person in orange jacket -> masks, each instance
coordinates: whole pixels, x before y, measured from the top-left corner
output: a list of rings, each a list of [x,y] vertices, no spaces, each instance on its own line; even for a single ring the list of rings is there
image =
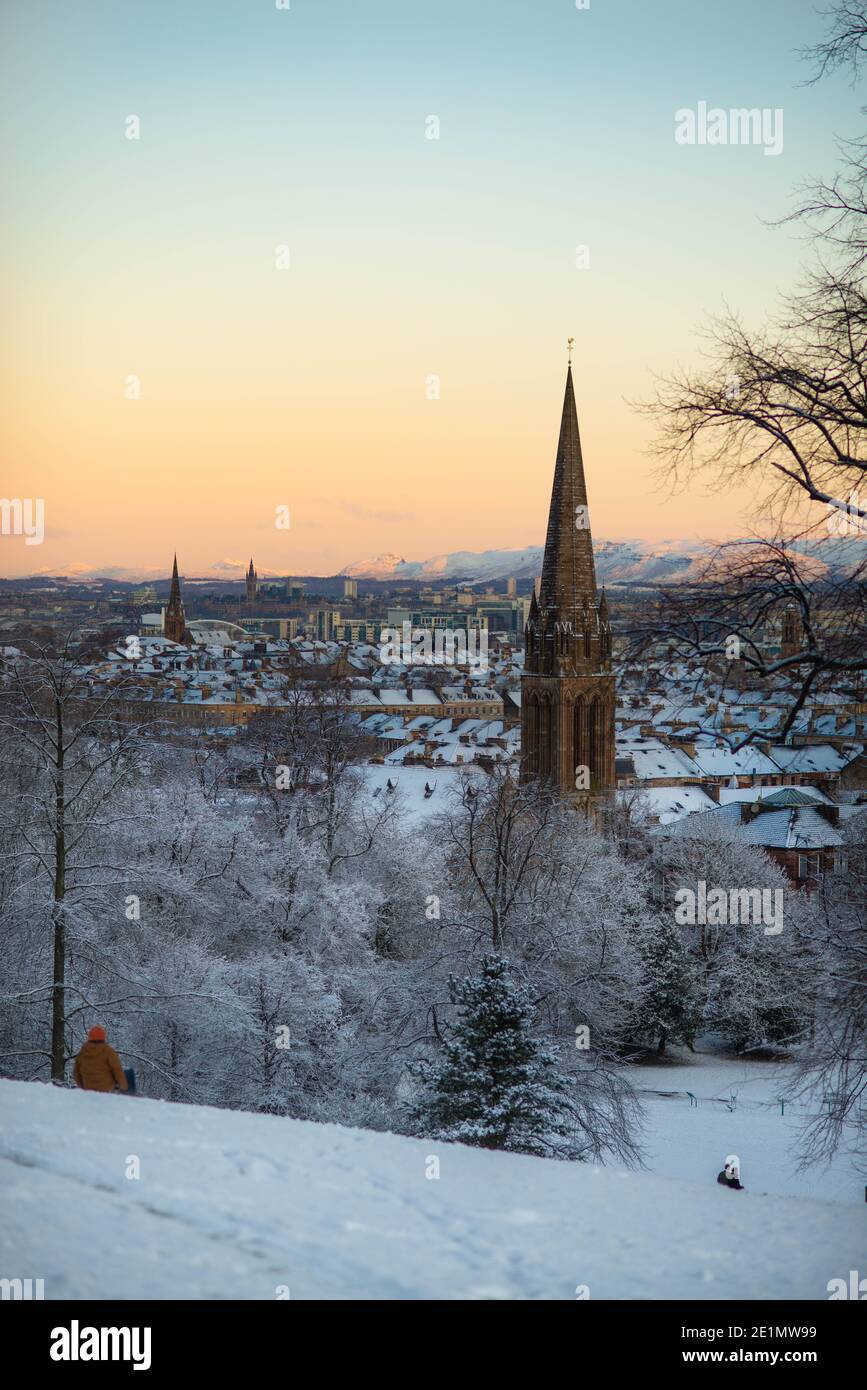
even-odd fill
[[[104,1092],[110,1092],[117,1088],[125,1092],[128,1088],[128,1083],[117,1052],[106,1042],[106,1030],[99,1025],[89,1029],[88,1039],[81,1048],[76,1058],[74,1068],[74,1081],[79,1088]]]

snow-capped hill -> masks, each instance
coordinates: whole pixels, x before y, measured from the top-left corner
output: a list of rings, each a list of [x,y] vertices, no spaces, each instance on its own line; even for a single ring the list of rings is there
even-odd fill
[[[599,583],[656,583],[684,578],[707,557],[710,548],[706,544],[683,541],[603,541],[594,546],[597,575]]]
[[[44,1277],[45,1299],[576,1299],[828,1299],[827,1282],[863,1265],[863,1221],[850,1205],[728,1191],[715,1183],[712,1171],[702,1185],[635,1172],[521,1156],[269,1116],[0,1080],[0,1216],[6,1277]]]
[[[385,579],[459,579],[474,582],[494,581],[507,578],[532,579],[541,572],[543,546],[530,546],[522,549],[475,552],[460,551],[437,555],[422,561],[408,561],[395,554],[384,554],[370,560],[353,562],[340,571],[346,577]],[[616,581],[649,582],[682,576],[696,560],[708,554],[708,546],[685,542],[601,541],[595,544],[598,577],[603,584]]]
[[[446,579],[473,582],[491,582],[508,578],[533,579],[541,572],[543,546],[532,546],[514,550],[461,551],[438,555],[422,561],[407,561],[396,554],[383,554],[371,560],[352,562],[339,573],[347,577],[381,579]],[[718,547],[705,541],[673,540],[634,540],[598,540],[593,543],[599,584],[627,583],[654,584],[697,578]],[[867,554],[867,540],[831,538],[793,543],[791,548],[801,555],[801,563],[814,580],[851,570]]]
[[[386,552],[373,559],[352,563],[344,567],[340,572],[341,576],[364,578],[387,579],[403,574],[407,562],[399,555]]]

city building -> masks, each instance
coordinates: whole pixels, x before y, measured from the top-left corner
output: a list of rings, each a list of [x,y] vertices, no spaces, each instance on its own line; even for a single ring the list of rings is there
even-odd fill
[[[333,624],[333,640],[355,643],[375,643],[379,641],[381,629],[383,625],[381,619],[365,618],[349,619],[341,618]]]
[[[404,623],[408,623],[412,630],[423,630],[434,631],[438,629],[453,630],[465,630],[474,629],[479,632],[488,627],[487,618],[478,610],[473,615],[465,608],[456,609],[415,607],[395,607],[387,609],[387,625],[391,628],[401,630]]]
[[[340,621],[340,611],[333,609],[317,609],[315,616],[315,626],[316,636],[321,640],[333,640],[335,628]]]
[[[298,633],[299,620],[295,617],[265,617],[259,620],[259,628],[264,632],[284,640],[295,640]]]
[[[515,639],[519,643],[522,639],[529,613],[529,603],[523,599],[483,599],[475,608],[475,614],[478,621],[492,633],[503,632]]]

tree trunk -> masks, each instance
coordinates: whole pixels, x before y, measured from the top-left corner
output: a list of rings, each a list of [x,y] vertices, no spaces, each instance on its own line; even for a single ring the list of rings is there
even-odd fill
[[[55,699],[56,734],[55,767],[55,821],[54,828],[55,850],[54,898],[52,911],[53,929],[53,976],[52,1009],[51,1078],[57,1081],[65,1081],[65,816],[65,797],[64,776],[63,713],[60,701]]]
[[[497,953],[502,951],[503,940],[502,929],[499,911],[495,908],[492,914],[492,944],[493,948]]]

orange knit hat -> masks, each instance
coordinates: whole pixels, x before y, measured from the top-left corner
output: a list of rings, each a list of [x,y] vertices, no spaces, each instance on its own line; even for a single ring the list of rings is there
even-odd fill
[[[88,1039],[92,1041],[106,1041],[106,1030],[101,1026],[93,1026],[88,1033]]]

